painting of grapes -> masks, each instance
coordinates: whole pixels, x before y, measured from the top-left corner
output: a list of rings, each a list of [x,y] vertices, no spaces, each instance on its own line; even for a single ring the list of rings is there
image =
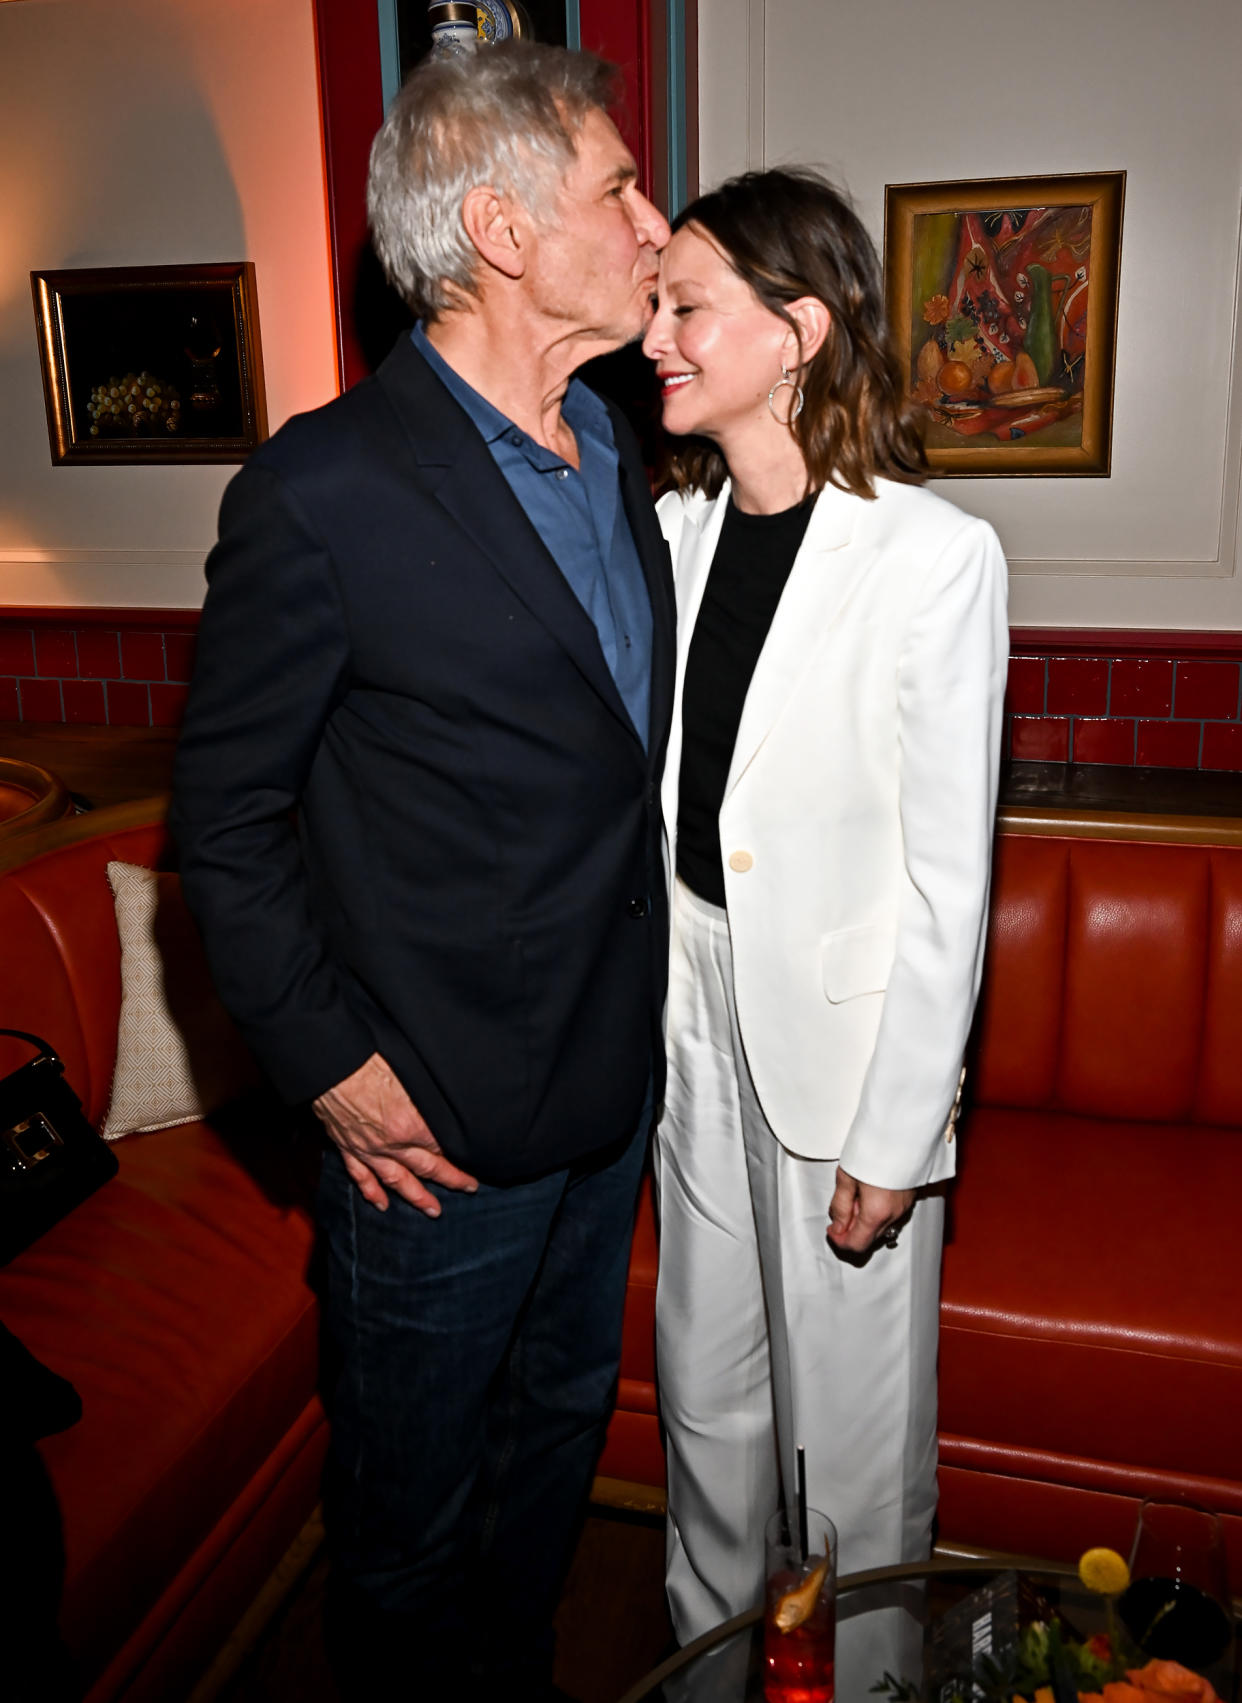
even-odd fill
[[[909,398],[923,410],[928,458],[939,474],[1107,473],[1110,462],[1112,367],[1124,174],[888,187],[886,211],[886,263],[889,309]]]
[[[247,262],[57,270],[31,273],[52,463],[57,466],[89,463],[240,462],[267,434],[254,264]]]

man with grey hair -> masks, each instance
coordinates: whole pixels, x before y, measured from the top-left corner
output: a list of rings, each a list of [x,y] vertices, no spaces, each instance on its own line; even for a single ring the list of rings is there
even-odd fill
[[[200,921],[220,992],[282,1095],[313,1104],[329,1138],[320,1187],[332,1441],[326,1493],[341,1674],[351,1695],[547,1697],[551,1687],[551,1616],[613,1393],[633,1208],[645,1138],[661,1088],[666,925],[657,795],[672,703],[672,581],[635,443],[622,417],[571,376],[581,363],[642,334],[668,225],[638,190],[634,163],[607,115],[611,70],[590,56],[521,43],[416,70],[373,145],[368,204],[377,251],[420,320],[373,377],[319,411],[292,420],[253,456],[225,493],[175,780],[174,820],[186,893]]]

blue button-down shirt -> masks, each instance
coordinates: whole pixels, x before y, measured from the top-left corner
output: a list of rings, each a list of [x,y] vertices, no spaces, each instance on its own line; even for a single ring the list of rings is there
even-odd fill
[[[610,417],[603,402],[577,379],[571,379],[561,410],[577,441],[581,469],[571,468],[560,456],[536,442],[461,378],[430,343],[420,322],[411,334],[417,348],[481,433],[496,464],[595,627],[605,660],[627,711],[645,747],[648,738],[652,635],[650,599],[638,554],[620,496],[619,461]]]

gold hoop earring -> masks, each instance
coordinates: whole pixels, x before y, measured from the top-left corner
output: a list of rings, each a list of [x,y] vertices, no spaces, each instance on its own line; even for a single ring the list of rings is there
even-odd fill
[[[772,415],[781,424],[790,425],[802,412],[804,404],[804,393],[802,388],[795,380],[789,369],[782,364],[781,377],[772,387],[768,393],[767,404]],[[779,390],[786,387],[791,388],[794,394],[791,408],[787,419],[782,420],[773,405],[774,399]]]

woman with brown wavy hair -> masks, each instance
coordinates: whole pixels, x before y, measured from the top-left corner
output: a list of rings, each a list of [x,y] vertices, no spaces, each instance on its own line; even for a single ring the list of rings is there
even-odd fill
[[[1007,645],[1005,561],[992,529],[924,489],[925,461],[886,332],[878,263],[865,229],[840,195],[813,171],[785,169],[734,178],[684,211],[662,259],[658,309],[643,346],[660,376],[664,427],[678,438],[660,518],[673,555],[680,621],[677,696],[663,795],[675,879],[666,1111],[656,1141],[662,1229],[656,1336],[669,1469],[668,1586],[675,1627],[683,1643],[761,1598],[764,1523],[793,1488],[795,1446],[807,1448],[809,1500],[838,1525],[842,1571],[926,1556],[935,1506],[937,1326],[944,1184],[953,1172],[955,1097],[981,969]],[[884,1670],[915,1672],[918,1626],[897,1604],[840,1629],[838,1696],[863,1696]]]

